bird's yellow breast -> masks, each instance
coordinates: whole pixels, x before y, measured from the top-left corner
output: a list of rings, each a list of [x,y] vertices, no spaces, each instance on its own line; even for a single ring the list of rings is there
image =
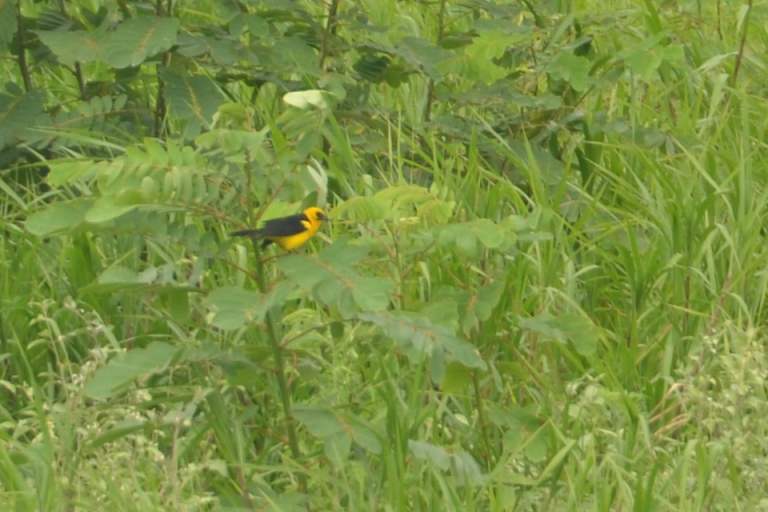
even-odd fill
[[[283,249],[288,251],[293,250],[303,245],[318,231],[319,223],[307,221],[302,221],[302,223],[306,229],[305,231],[294,235],[279,237],[272,237],[269,239],[278,244]]]

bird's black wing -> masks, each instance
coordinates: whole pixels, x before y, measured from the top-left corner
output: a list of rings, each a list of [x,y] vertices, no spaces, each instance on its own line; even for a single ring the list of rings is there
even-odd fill
[[[265,221],[264,226],[259,230],[259,234],[263,237],[274,237],[295,235],[303,232],[307,230],[306,226],[302,223],[308,221],[307,217],[303,214],[298,214],[294,215]]]
[[[301,233],[307,229],[302,222],[308,221],[307,217],[303,214],[294,215],[265,221],[264,226],[259,229],[248,229],[232,232],[229,236],[244,236],[251,237],[255,239],[264,239],[261,247],[267,247],[272,241],[270,237],[289,236]]]

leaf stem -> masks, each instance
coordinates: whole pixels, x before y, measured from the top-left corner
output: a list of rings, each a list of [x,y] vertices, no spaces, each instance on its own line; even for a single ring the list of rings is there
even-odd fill
[[[296,431],[295,422],[292,412],[290,388],[286,374],[285,360],[277,327],[280,322],[280,309],[274,308],[265,315],[265,323],[267,327],[267,338],[275,363],[275,373],[281,402],[285,418],[285,427],[288,439],[289,449],[294,460],[299,460],[301,456]],[[251,239],[255,252],[256,270],[255,274],[257,286],[263,294],[267,291],[264,260],[260,257],[260,240]],[[252,183],[252,160],[249,153],[244,166],[247,187],[245,200],[248,208],[248,218],[253,220],[251,193],[250,187]],[[305,475],[301,472],[298,477],[299,487],[302,492],[306,490],[307,484]]]
[[[26,93],[28,92],[33,88],[31,80],[31,76],[26,58],[26,52],[24,42],[25,29],[21,12],[20,0],[16,2],[17,34],[16,33],[17,40],[18,62],[24,85]]]
[[[478,373],[479,372],[472,370],[472,379],[476,405],[478,413],[478,420],[480,427],[481,435],[485,449],[485,455],[484,459],[486,463],[486,469],[490,469],[492,462],[492,453],[493,453],[488,433],[488,428],[484,409],[482,396],[480,391]]]
[[[326,24],[321,44],[321,49],[319,61],[320,70],[324,70],[325,62],[328,56],[331,36],[336,34],[338,7],[341,0],[331,0],[328,11]]]
[[[435,91],[434,93],[435,86],[435,82],[433,78],[430,78],[428,82],[428,87],[426,103],[423,119],[425,122],[429,122],[431,118],[432,106],[434,101]],[[437,43],[439,46],[444,34],[444,21],[446,6],[446,0],[440,0],[440,9],[438,15],[438,24]]]
[[[743,58],[747,35],[750,15],[752,11],[753,2],[752,0],[748,0],[747,5],[747,11],[744,17],[743,25],[739,48],[733,74],[731,78],[731,87],[735,86],[736,82]]]

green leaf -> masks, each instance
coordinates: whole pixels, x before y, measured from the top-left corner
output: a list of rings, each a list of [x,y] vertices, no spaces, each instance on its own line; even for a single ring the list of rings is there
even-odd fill
[[[311,405],[296,405],[293,410],[294,416],[315,436],[326,439],[343,434],[360,446],[373,453],[380,453],[382,449],[379,439],[375,432],[360,419],[350,413],[339,413],[330,408]],[[332,442],[339,442],[338,439]]]
[[[505,282],[500,279],[482,287],[477,296],[477,300],[475,304],[475,309],[476,315],[480,321],[484,321],[488,320],[499,302],[505,289]]]
[[[347,414],[347,427],[346,432],[350,434],[354,442],[370,452],[377,454],[381,453],[382,449],[382,446],[378,436],[369,426],[365,424],[358,418],[351,415]]]
[[[468,297],[464,302],[462,309],[462,329],[465,335],[469,335],[472,330],[478,328],[480,323],[488,320],[499,301],[505,288],[505,284],[503,280],[497,280],[484,286],[474,295]]]
[[[198,292],[196,288],[185,285],[180,285],[170,279],[174,268],[170,264],[160,267],[151,266],[140,272],[115,263],[102,272],[95,281],[79,290],[84,293],[97,293],[110,294],[119,291],[146,291],[151,290],[159,292]]]
[[[208,77],[200,75],[191,76],[187,73],[180,74],[167,70],[160,74],[166,85],[166,96],[173,116],[177,118],[188,122],[185,132],[185,138],[194,138],[200,133],[201,129],[209,127],[213,117],[220,105],[224,102],[225,98],[214,83]]]
[[[471,44],[465,47],[461,53],[449,65],[442,66],[443,71],[447,71],[449,66],[466,79],[487,84],[491,84],[503,78],[513,71],[503,67],[494,62],[503,56],[505,52],[519,40],[518,36],[505,34],[499,31],[488,31],[481,34],[473,39]]]
[[[432,79],[438,81],[442,78],[442,73],[439,68],[441,63],[451,58],[451,52],[433,44],[424,39],[416,37],[405,37],[396,46],[395,52],[407,62],[416,68],[422,71]]]
[[[470,453],[460,449],[453,449],[449,451],[444,448],[426,442],[409,440],[408,445],[410,451],[416,459],[429,463],[437,469],[445,472],[450,471],[453,476],[459,485],[480,485],[484,483],[486,479],[481,469]]]
[[[325,91],[317,89],[310,90],[294,91],[284,94],[282,99],[287,105],[304,110],[314,108],[324,110],[329,108],[330,104],[328,97],[329,93]]]
[[[444,246],[455,246],[464,257],[477,257],[479,245],[489,249],[497,249],[505,243],[514,241],[514,235],[492,221],[488,219],[477,219],[472,221],[447,225],[439,228],[438,243]]]
[[[58,232],[71,230],[79,226],[85,222],[86,214],[93,205],[93,200],[89,199],[75,199],[77,200],[55,203],[44,210],[31,214],[26,222],[26,229],[31,233],[38,236],[46,236]]]
[[[35,31],[39,38],[52,52],[63,65],[72,66],[77,62],[86,63],[95,61],[104,60],[105,42],[111,34],[101,31],[90,32],[77,30],[78,31]]]
[[[304,76],[319,76],[321,71],[318,65],[318,60],[314,49],[301,39],[297,37],[283,37],[275,40],[271,53],[270,63],[274,65],[277,69],[281,69],[293,73],[298,71]]]
[[[507,147],[519,161],[522,166],[530,167],[531,172],[538,171],[541,179],[546,185],[557,186],[562,182],[565,176],[565,167],[563,162],[554,157],[549,151],[536,144],[532,144],[527,141],[513,140],[507,143]]]
[[[598,328],[585,316],[574,313],[565,313],[554,317],[548,311],[534,317],[520,319],[518,324],[521,328],[541,334],[544,338],[563,343],[571,342],[578,353],[584,356],[589,356],[594,354],[596,350],[600,333]]]
[[[591,80],[589,75],[591,68],[591,62],[587,58],[575,55],[569,51],[561,51],[548,65],[547,70],[554,76],[564,80],[570,84],[574,90],[581,92],[585,91],[591,84]]]
[[[457,363],[450,363],[446,365],[442,381],[440,384],[442,392],[458,394],[466,392],[466,389],[472,384],[472,372],[469,368]]]
[[[140,431],[146,428],[147,424],[147,421],[141,421],[133,419],[121,421],[103,433],[88,442],[85,448],[87,452],[91,452],[96,449],[106,444]]]
[[[344,240],[339,240],[315,256],[293,255],[281,259],[278,265],[286,275],[287,279],[303,289],[313,292],[317,300],[329,306],[336,306],[344,317],[348,317],[360,311],[379,311],[387,308],[394,285],[388,280],[376,277],[361,276],[352,268],[354,264],[365,256],[368,250],[364,247],[349,245]]]
[[[199,146],[205,149],[223,149],[227,154],[234,153],[240,154],[246,150],[253,152],[258,155],[268,132],[268,127],[260,131],[233,130],[227,129],[215,129],[200,135],[195,141]]]
[[[25,94],[15,90],[19,94],[0,93],[0,148],[14,144],[29,137],[28,129],[35,127],[40,117],[44,115],[43,104],[43,94],[39,91],[31,91]]]
[[[52,160],[48,162],[50,170],[46,179],[49,185],[53,187],[57,187],[74,183],[84,178],[92,177],[95,173],[95,163],[90,160],[63,160]]]
[[[310,433],[318,437],[326,437],[343,431],[343,426],[330,408],[296,404],[292,412],[295,418],[300,422],[308,429]]]
[[[168,50],[176,43],[179,26],[179,20],[173,18],[150,16],[140,16],[121,23],[115,31],[111,33],[104,49],[104,59],[106,63],[117,69],[141,65],[147,58],[162,52]]]
[[[449,360],[455,361],[471,368],[485,369],[486,365],[476,348],[466,341],[456,336],[446,327],[434,324],[424,317],[405,312],[380,312],[378,313],[363,313],[358,316],[363,320],[368,321],[382,328],[384,333],[418,356],[433,356],[438,351],[444,353]]]
[[[227,330],[237,329],[253,322],[262,322],[270,309],[282,302],[290,291],[290,285],[283,283],[266,293],[254,291],[232,286],[228,286],[215,289],[207,296],[206,301],[208,305],[213,311],[213,317],[211,322],[214,326]]]
[[[119,199],[113,196],[102,196],[95,201],[90,209],[86,212],[85,221],[96,224],[113,220],[137,208],[139,204],[126,204],[119,201]]]
[[[349,456],[352,444],[352,439],[347,433],[342,431],[343,432],[337,432],[324,438],[324,452],[327,457],[335,467],[340,468],[344,465]]]
[[[4,47],[9,44],[13,40],[16,33],[17,27],[15,8],[16,8],[16,2],[21,0],[0,0],[0,47]]]
[[[169,364],[178,349],[169,344],[161,342],[153,342],[145,348],[134,349],[124,354],[120,354],[108,362],[106,366],[98,369],[86,384],[84,389],[87,396],[94,399],[106,399],[125,389],[132,382],[142,376],[162,370]]]

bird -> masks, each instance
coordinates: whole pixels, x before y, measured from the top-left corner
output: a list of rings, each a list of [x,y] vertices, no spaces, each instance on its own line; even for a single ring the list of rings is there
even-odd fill
[[[247,229],[231,232],[229,236],[249,237],[255,239],[263,239],[262,248],[267,247],[270,243],[275,243],[288,252],[294,250],[305,244],[309,239],[315,235],[323,221],[329,219],[321,208],[312,206],[306,209],[301,213],[294,215],[266,220],[262,228],[258,229]]]

